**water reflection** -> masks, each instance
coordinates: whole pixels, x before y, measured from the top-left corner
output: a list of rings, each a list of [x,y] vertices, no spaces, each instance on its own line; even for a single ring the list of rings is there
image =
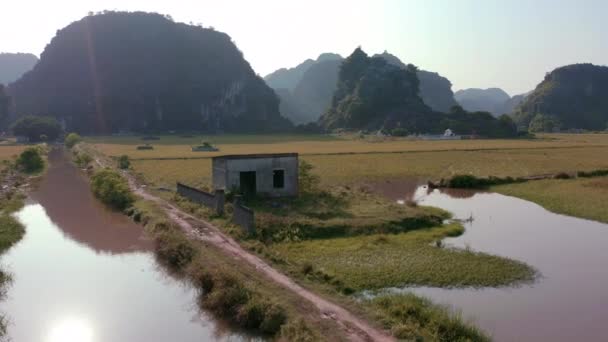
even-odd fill
[[[34,201],[42,205],[51,221],[58,227],[70,238],[89,247],[99,253],[105,253],[116,254],[150,250],[152,246],[152,242],[145,238],[141,227],[125,219],[124,215],[109,210],[96,200],[91,193],[86,176],[72,165],[62,150],[55,149],[48,155],[51,166],[39,187],[31,196]]]
[[[463,312],[465,316],[474,318],[478,326],[490,332],[497,341],[608,341],[608,334],[604,326],[608,315],[608,248],[608,225],[596,222],[554,214],[533,203],[519,199],[492,193],[454,193],[419,187],[415,192],[402,196],[416,199],[420,204],[439,207],[451,212],[459,219],[474,218],[465,224],[466,232],[461,237],[445,239],[446,245],[477,250],[507,257],[526,262],[539,270],[543,276],[538,282],[513,288],[485,289],[456,289],[422,288],[406,289],[431,298],[437,302],[445,303]]]
[[[56,322],[50,330],[49,338],[44,341],[51,342],[95,342],[94,335],[91,324],[85,319],[78,317],[67,317],[69,318],[64,318]]]
[[[144,238],[142,229],[123,216],[106,211],[88,197],[89,190],[85,180],[79,177],[67,182],[63,177],[78,177],[78,172],[73,171],[60,155],[51,154],[52,166],[33,197],[33,201],[17,213],[17,217],[26,227],[26,237],[2,257],[2,262],[12,274],[14,280],[8,291],[6,300],[0,302],[0,311],[10,319],[9,334],[13,341],[103,342],[108,341],[169,341],[250,340],[250,336],[233,332],[197,308],[197,291],[190,286],[168,275],[155,261],[153,254],[149,252],[150,242]]]

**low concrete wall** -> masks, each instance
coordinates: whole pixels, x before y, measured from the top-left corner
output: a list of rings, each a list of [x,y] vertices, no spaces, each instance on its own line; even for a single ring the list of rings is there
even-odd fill
[[[233,205],[233,217],[232,219],[234,223],[242,227],[242,228],[246,233],[251,234],[255,233],[255,226],[254,211],[249,208],[242,205],[242,200],[241,196],[236,196]]]
[[[215,210],[218,215],[222,215],[224,211],[225,195],[223,190],[215,190],[214,195],[201,190],[187,186],[178,182],[177,185],[177,193],[182,196],[192,201],[200,204]]]

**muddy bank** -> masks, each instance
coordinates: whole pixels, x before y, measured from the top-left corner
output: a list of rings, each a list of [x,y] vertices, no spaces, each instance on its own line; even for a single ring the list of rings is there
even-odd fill
[[[232,331],[199,309],[196,304],[198,293],[194,288],[169,275],[156,262],[151,250],[152,242],[146,238],[142,229],[122,214],[108,211],[91,196],[86,177],[71,165],[61,151],[55,150],[49,156],[51,166],[25,207],[16,215],[26,227],[26,236],[1,259],[15,280],[8,290],[6,301],[0,302],[0,309],[10,321],[8,329],[9,335],[14,341],[69,341],[90,342],[113,341],[152,341],[251,340],[250,336]]]

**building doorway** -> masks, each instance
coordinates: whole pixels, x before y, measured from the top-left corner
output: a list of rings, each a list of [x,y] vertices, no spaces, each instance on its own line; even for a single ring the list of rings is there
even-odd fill
[[[256,171],[247,171],[245,172],[240,172],[240,192],[246,197],[250,198],[255,196],[257,191],[256,182]]]

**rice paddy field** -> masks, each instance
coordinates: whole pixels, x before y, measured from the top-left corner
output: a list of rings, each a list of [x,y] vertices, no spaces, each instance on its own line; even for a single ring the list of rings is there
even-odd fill
[[[550,173],[583,171],[608,168],[608,158],[600,157],[608,154],[608,134],[591,134],[587,135],[543,135],[537,140],[492,140],[430,141],[355,139],[350,137],[314,136],[300,136],[262,137],[255,143],[243,143],[236,137],[225,138],[227,143],[215,143],[220,152],[191,152],[190,145],[178,144],[180,138],[170,137],[163,144],[164,136],[154,144],[154,151],[139,151],[134,148],[142,141],[135,138],[110,138],[102,143],[98,137],[91,141],[100,150],[106,154],[114,156],[125,154],[131,157],[135,171],[140,173],[150,182],[157,186],[172,187],[178,181],[197,186],[209,186],[211,179],[211,157],[216,155],[231,154],[290,152],[299,152],[301,158],[311,163],[325,186],[340,185],[396,178],[438,179],[458,174],[472,174],[478,176],[526,176]],[[244,142],[252,138],[244,136]]]
[[[602,222],[608,223],[608,176],[589,179],[545,180],[521,184],[516,184],[500,186],[492,189],[504,194],[522,198],[537,203],[551,211],[562,214],[580,217]]]

